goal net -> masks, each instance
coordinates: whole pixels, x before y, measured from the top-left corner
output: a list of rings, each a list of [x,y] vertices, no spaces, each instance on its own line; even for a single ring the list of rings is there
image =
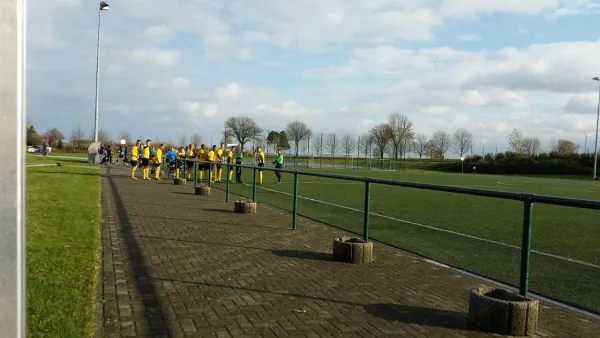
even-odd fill
[[[316,153],[309,156],[308,163],[308,168],[324,168],[347,169],[356,169],[356,163],[353,155],[347,154],[334,156],[330,153]]]
[[[381,159],[369,158],[368,161],[368,169],[371,170],[393,171],[395,171],[395,164],[393,160],[391,159]]]

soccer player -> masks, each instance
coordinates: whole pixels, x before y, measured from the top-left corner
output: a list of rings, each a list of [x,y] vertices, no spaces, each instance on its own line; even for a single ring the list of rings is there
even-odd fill
[[[234,158],[233,153],[234,155],[235,146],[231,146],[227,153],[227,163],[229,164],[233,164]],[[228,181],[231,182],[232,180],[233,170],[233,166],[229,165],[228,167],[229,171]]]
[[[259,176],[259,180],[258,184],[261,185],[262,185],[263,181],[263,168],[265,164],[265,155],[260,146],[258,147],[257,147],[256,151],[258,154],[258,158]]]
[[[206,161],[207,156],[205,147],[206,148],[205,144],[201,144],[200,148],[197,152],[197,157],[199,161]],[[198,164],[199,176],[198,183],[201,183],[203,179],[204,172],[206,167],[206,163],[200,163]]]
[[[241,177],[242,171],[242,167],[238,167],[240,166],[236,167],[236,183],[243,184]],[[242,165],[243,161],[243,150],[240,148],[239,152],[236,155],[236,164],[241,165]]]
[[[162,160],[162,153],[164,148],[164,144],[161,143],[157,149],[153,158],[154,159],[155,171],[155,179],[157,180],[161,180],[160,175]]]
[[[179,178],[180,170],[180,169],[184,167],[185,163],[186,152],[184,147],[181,147],[177,154],[178,162],[177,160],[176,178]]]
[[[145,180],[150,180],[149,176],[150,168],[150,151],[151,141],[152,140],[148,139],[143,147],[142,155],[141,160],[142,164],[143,178]]]
[[[187,163],[186,161],[188,173],[187,174],[187,180],[190,181],[194,165],[194,160],[196,157],[194,150],[195,152],[195,147],[193,144],[189,144],[188,146],[187,159]]]
[[[212,170],[209,178],[211,182],[215,182],[213,180],[213,176],[216,176],[215,169],[216,169],[214,165],[215,161],[216,149],[216,145],[213,145],[211,150],[208,153],[208,161],[210,162],[209,165],[210,167],[212,164]]]
[[[221,147],[217,150],[216,155],[216,171],[217,169],[216,178],[216,182],[221,183],[222,175],[222,169],[221,165],[224,161],[224,156],[225,144],[221,143]]]
[[[278,148],[277,152],[278,156],[277,159],[272,163],[275,164],[275,169],[279,169],[283,168],[283,159],[284,161],[283,155],[282,148]],[[277,179],[277,183],[281,183],[281,172],[278,170],[275,171],[275,172]]]
[[[165,155],[166,158],[168,162],[169,168],[169,174],[170,172],[172,178],[176,178],[175,174],[177,158],[177,152],[174,146],[171,146],[171,148]]]
[[[132,167],[131,174],[131,178],[134,179],[138,179],[135,177],[135,173],[137,169],[138,165],[138,160],[139,154],[138,150],[141,146],[141,140],[137,140],[135,145],[132,147],[131,151],[130,162]]]

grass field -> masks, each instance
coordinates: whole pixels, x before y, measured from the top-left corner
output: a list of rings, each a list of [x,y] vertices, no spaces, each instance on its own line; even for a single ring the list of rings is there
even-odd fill
[[[373,184],[371,191],[371,219],[370,238],[375,239],[478,274],[513,285],[518,285],[523,206],[520,202]],[[600,240],[599,211],[536,204],[534,208],[530,290],[538,293],[600,314]],[[372,177],[504,191],[521,192],[586,199],[600,200],[600,182],[527,177],[453,174],[422,171],[388,172],[349,170],[318,169],[319,172]],[[299,214],[362,234],[364,184],[334,179],[299,176]],[[258,188],[257,200],[292,211],[293,177],[284,173],[284,183],[275,185],[275,173],[265,171],[264,185]],[[231,185],[231,192],[251,198],[251,185]],[[245,183],[252,184],[252,172],[246,168],[243,177]]]
[[[28,167],[27,172],[27,322],[28,337],[89,337],[93,335],[95,316],[94,308],[98,255],[100,248],[100,170],[73,167],[69,166],[86,166],[80,160],[35,156],[29,155],[26,164],[39,164],[60,162],[68,166],[60,167]]]

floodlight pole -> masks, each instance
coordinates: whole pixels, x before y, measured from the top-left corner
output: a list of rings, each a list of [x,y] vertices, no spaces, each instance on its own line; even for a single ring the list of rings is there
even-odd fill
[[[598,151],[598,132],[600,121],[600,77],[596,77],[592,79],[599,82],[599,99],[597,109],[596,133],[595,136],[594,155],[593,180],[597,180],[597,173]]]
[[[98,142],[98,131],[99,109],[99,64],[100,38],[101,12],[104,10],[108,10],[109,6],[104,2],[100,2],[98,9],[98,17],[97,40],[97,44],[96,67],[96,73],[95,96],[95,110],[94,133],[94,142]]]

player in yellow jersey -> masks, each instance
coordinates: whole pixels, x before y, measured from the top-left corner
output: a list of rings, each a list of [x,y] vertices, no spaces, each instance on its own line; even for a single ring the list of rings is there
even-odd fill
[[[141,146],[141,140],[137,140],[135,144],[131,149],[130,162],[132,167],[131,174],[131,178],[134,179],[138,179],[134,176],[136,171],[138,166],[138,162],[139,150]]]
[[[149,176],[150,168],[150,151],[151,141],[152,140],[148,139],[143,147],[142,152],[142,156],[141,160],[142,164],[143,179],[146,180],[150,180]]]
[[[258,155],[259,176],[259,180],[258,184],[262,185],[263,181],[263,168],[265,164],[265,155],[260,146],[258,147],[257,147],[256,151]]]
[[[192,172],[194,167],[194,160],[196,157],[194,152],[195,150],[195,146],[191,144],[188,145],[188,150],[186,155],[187,157],[187,163],[186,161],[187,169],[187,180],[190,181],[191,179]]]
[[[177,166],[175,178],[179,178],[180,170],[184,165],[185,163],[186,152],[184,147],[181,147],[179,151],[177,153]]]
[[[216,151],[216,181],[219,183],[223,182],[222,181],[222,169],[221,165],[224,161],[224,156],[225,144],[222,143],[220,148]]]
[[[208,161],[210,162],[209,165],[213,166],[212,168],[210,178],[209,176],[210,181],[213,181],[213,177],[217,175],[215,175],[215,170],[216,168],[214,167],[216,151],[216,145],[213,145],[212,149],[208,152]]]
[[[196,152],[197,157],[198,161],[206,161],[206,157],[205,146],[204,144],[201,144],[199,149]],[[202,182],[206,165],[205,163],[198,163],[197,168],[199,172],[199,176],[197,184]]]
[[[160,172],[161,168],[164,145],[164,144],[161,143],[157,149],[155,154],[153,158],[153,162],[155,166],[155,179],[157,180],[161,180],[160,176]]]
[[[229,164],[233,164],[234,162],[234,156],[235,146],[232,146],[227,152],[227,163]],[[230,183],[231,182],[234,169],[233,166],[229,165],[228,167],[229,171],[229,175],[228,179]]]

